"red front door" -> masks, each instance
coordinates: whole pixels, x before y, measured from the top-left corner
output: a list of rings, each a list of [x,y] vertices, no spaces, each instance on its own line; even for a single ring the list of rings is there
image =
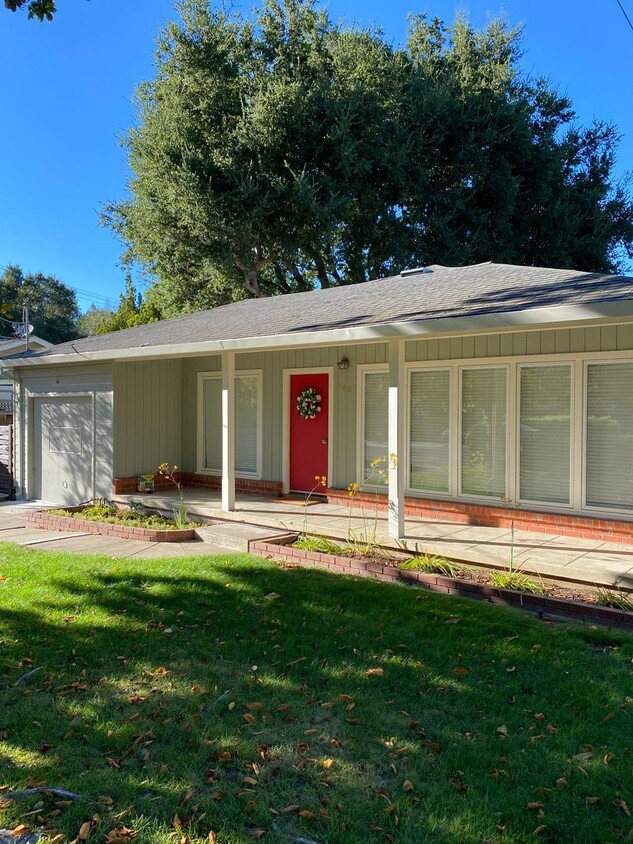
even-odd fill
[[[310,492],[318,483],[314,476],[327,477],[328,469],[328,398],[329,378],[328,373],[292,374],[290,381],[290,488],[295,491]],[[314,388],[321,398],[320,410],[313,419],[304,419],[297,410],[297,399],[302,392],[310,388]]]

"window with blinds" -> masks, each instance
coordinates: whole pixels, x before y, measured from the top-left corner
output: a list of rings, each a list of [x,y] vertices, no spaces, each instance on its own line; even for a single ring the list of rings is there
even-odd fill
[[[445,370],[411,371],[410,397],[409,485],[411,489],[425,491],[449,493],[450,407],[450,370]]]
[[[364,373],[363,406],[363,476],[362,481],[371,485],[381,485],[387,483],[386,475],[388,468],[387,460],[389,452],[388,447],[388,398],[389,376],[388,372],[376,372],[370,371]],[[372,463],[380,460],[380,464],[372,466]]]
[[[235,380],[234,407],[235,435],[235,472],[244,475],[257,475],[259,468],[259,430],[260,378],[255,375],[236,375]],[[203,380],[203,440],[202,469],[221,473],[222,466],[222,382],[220,377],[210,377]]]
[[[461,490],[463,494],[502,497],[506,494],[506,477],[507,379],[506,369],[497,368],[463,369],[461,391]]]
[[[633,363],[591,364],[587,367],[586,473],[586,505],[624,509],[633,509]]]
[[[568,504],[570,499],[571,384],[571,367],[567,365],[549,365],[545,366],[528,366],[520,368],[520,389],[519,470],[520,498],[524,500]]]
[[[222,423],[222,383],[221,378],[215,377],[203,379],[203,409],[202,413],[203,441],[202,469],[221,472],[222,466],[222,439],[221,435]]]

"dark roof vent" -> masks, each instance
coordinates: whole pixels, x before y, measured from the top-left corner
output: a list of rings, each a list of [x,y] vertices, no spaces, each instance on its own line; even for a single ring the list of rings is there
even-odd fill
[[[429,267],[418,267],[420,268],[406,269],[400,272],[400,277],[406,277],[411,275],[420,274],[428,274],[434,271]]]

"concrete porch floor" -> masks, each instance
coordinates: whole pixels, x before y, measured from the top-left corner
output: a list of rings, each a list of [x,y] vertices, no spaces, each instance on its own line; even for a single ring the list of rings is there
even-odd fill
[[[306,507],[300,496],[276,498],[248,495],[236,495],[236,510],[230,514],[220,509],[220,491],[185,488],[185,503],[190,515],[209,520],[233,521],[271,528],[271,535],[288,531],[304,531],[338,540],[346,540],[350,531],[360,542],[375,531],[377,544],[390,548],[442,556],[465,563],[476,563],[499,568],[507,568],[512,546],[512,535],[508,528],[481,527],[413,517],[406,518],[404,540],[397,542],[388,536],[386,513],[379,513],[376,522],[374,510],[355,507],[350,511],[349,507],[312,502]],[[514,562],[523,572],[596,585],[633,589],[633,545],[517,530],[514,535]],[[170,512],[179,503],[176,489],[147,495],[117,496],[116,500],[127,503],[135,501],[150,507]]]

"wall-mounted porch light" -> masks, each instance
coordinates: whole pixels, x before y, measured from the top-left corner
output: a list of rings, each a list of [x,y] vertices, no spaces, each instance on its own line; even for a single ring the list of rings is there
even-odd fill
[[[349,368],[350,364],[349,358],[345,355],[338,361],[337,365],[340,371],[341,370],[346,370]]]

